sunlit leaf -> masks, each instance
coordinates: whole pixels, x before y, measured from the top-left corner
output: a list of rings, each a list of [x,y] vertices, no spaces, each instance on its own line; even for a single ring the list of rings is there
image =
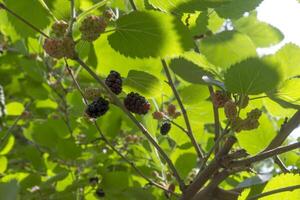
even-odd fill
[[[258,21],[256,17],[257,16],[251,15],[248,17],[244,17],[234,22],[234,25],[235,29],[242,33],[247,34],[251,39],[257,47],[267,47],[278,43],[283,40],[284,37],[282,33],[276,28],[264,22]]]
[[[144,58],[145,57],[163,57],[178,54],[193,47],[192,39],[186,27],[178,20],[175,17],[155,11],[151,11],[143,12],[137,11],[121,17],[116,23],[117,24],[116,31],[108,37],[109,43],[114,49],[127,56]]]
[[[201,53],[203,53],[211,63],[217,66],[221,67],[226,68],[249,57],[252,57],[256,55],[256,52],[254,44],[248,36],[234,31],[225,31],[215,35],[205,38],[201,41],[200,46]],[[243,49],[243,51],[240,50]]]
[[[251,58],[234,65],[228,69],[225,75],[225,85],[227,89],[231,92],[246,94],[257,94],[270,91],[276,87],[279,83],[281,79],[280,70],[279,72],[278,67],[275,63],[266,62],[257,58]]]

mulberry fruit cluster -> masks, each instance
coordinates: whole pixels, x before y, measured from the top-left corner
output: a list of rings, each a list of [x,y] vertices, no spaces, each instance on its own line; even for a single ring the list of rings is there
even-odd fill
[[[171,128],[171,124],[168,122],[164,122],[160,128],[160,131],[161,135],[165,135],[169,133],[167,132],[169,132]]]
[[[237,132],[239,132],[243,130],[250,130],[257,129],[259,126],[259,119],[262,114],[261,110],[260,110],[256,108],[251,111],[247,113],[247,115],[246,119],[242,119],[239,117],[233,120],[232,123],[232,128]]]
[[[227,118],[232,120],[236,118],[238,113],[236,104],[232,101],[231,100],[227,101],[224,105],[224,111]]]
[[[110,71],[110,73],[107,77],[105,81],[105,84],[110,88],[112,92],[118,95],[119,94],[122,92],[122,79],[119,73],[115,71]]]
[[[132,92],[128,94],[124,100],[124,104],[125,106],[130,112],[143,115],[147,114],[150,108],[150,103],[142,96],[137,93]]]
[[[93,118],[97,118],[103,115],[108,111],[109,107],[109,102],[103,98],[101,97],[99,97],[90,104],[87,107],[85,113],[86,113],[88,117]]]
[[[230,98],[226,93],[226,92],[218,90],[214,93],[214,94],[212,98],[213,104],[218,108],[224,107],[225,103],[230,100]]]
[[[52,25],[52,31],[55,37],[59,38],[64,37],[66,33],[68,28],[68,24],[65,21],[61,20],[56,22]]]
[[[104,17],[91,15],[93,16],[89,16],[84,19],[79,29],[80,29],[82,35],[82,39],[89,42],[93,42],[94,41],[104,32],[107,25],[107,23]]]
[[[174,104],[169,104],[166,111],[156,111],[152,113],[153,118],[157,120],[162,120],[165,118],[163,117],[168,117],[172,119],[175,119],[181,115],[181,112],[176,110],[178,109],[176,107]]]
[[[68,37],[65,37],[61,39],[53,38],[47,38],[44,43],[43,47],[46,53],[50,56],[57,59],[60,59],[64,57],[73,59],[74,58],[76,57],[75,47],[75,43],[72,39]]]

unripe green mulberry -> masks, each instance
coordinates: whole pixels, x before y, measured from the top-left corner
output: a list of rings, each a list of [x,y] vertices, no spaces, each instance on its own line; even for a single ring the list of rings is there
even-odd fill
[[[214,94],[212,98],[212,100],[215,106],[218,108],[224,107],[225,103],[229,100],[230,100],[230,99],[227,94],[223,91],[221,91],[217,90]]]

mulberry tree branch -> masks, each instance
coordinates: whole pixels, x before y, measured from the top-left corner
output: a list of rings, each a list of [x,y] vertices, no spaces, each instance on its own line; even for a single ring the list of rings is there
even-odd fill
[[[283,188],[273,190],[263,193],[252,196],[246,199],[249,200],[257,200],[261,198],[266,196],[270,196],[278,193],[290,191],[293,191],[297,189],[300,189],[300,185],[294,185],[296,186],[291,186]]]
[[[191,141],[197,153],[198,157],[202,159],[204,158],[204,154],[201,149],[196,140],[192,132],[192,130],[188,116],[185,108],[180,97],[176,88],[174,84],[169,70],[166,62],[163,58],[161,61],[165,72],[168,80],[168,82],[178,103],[185,121],[186,126],[187,130],[187,134]]]
[[[300,142],[298,142],[293,144],[281,147],[276,148],[268,151],[265,151],[259,154],[245,159],[234,161],[232,161],[229,165],[229,167],[235,167],[246,166],[251,164],[265,159],[271,157],[287,152],[300,148]]]
[[[264,151],[267,151],[277,147],[281,145],[294,129],[295,129],[299,126],[300,122],[300,110],[298,110],[288,122],[282,126],[279,132],[271,142],[266,148]]]
[[[169,192],[176,196],[179,196],[173,192],[169,190],[163,186],[155,182],[146,176],[137,166],[119,151],[107,138],[103,133],[100,128],[96,121],[93,123],[97,130],[100,135],[101,140],[102,140],[116,153],[125,161],[142,177],[146,180],[152,185],[157,187],[167,192]],[[65,61],[66,67],[68,71],[68,72],[72,79],[76,87],[76,88],[80,93],[83,99],[85,104],[87,105],[88,103],[87,99],[86,99],[82,90],[72,71],[69,66],[66,60]]]
[[[97,75],[93,70],[91,70],[89,66],[84,63],[81,59],[77,57],[75,60],[76,61],[100,84],[100,86],[104,88],[116,105],[118,105],[123,111],[131,120],[141,131],[143,134],[157,150],[162,157],[166,162],[170,168],[180,187],[181,191],[184,191],[185,187],[184,181],[181,178],[179,174],[171,160],[165,152],[159,145],[156,141],[144,126],[128,111],[124,105],[120,100],[110,89]]]
[[[216,107],[214,103],[212,103],[213,105],[214,120],[215,136],[214,140],[215,142],[216,147],[215,148],[215,152],[216,154],[219,150],[219,144],[217,144],[218,139],[220,136],[220,124],[218,108]],[[210,94],[211,99],[213,99],[214,94],[214,90],[212,86],[210,84],[208,87]]]
[[[0,8],[4,9],[5,10],[12,15],[18,19],[31,28],[42,35],[47,38],[49,38],[49,36],[43,32],[38,28],[28,21],[10,9],[5,5],[2,3],[0,3]]]

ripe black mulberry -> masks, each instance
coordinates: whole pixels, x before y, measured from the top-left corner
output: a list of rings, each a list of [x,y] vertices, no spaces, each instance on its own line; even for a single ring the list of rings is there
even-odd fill
[[[121,76],[118,72],[114,71],[110,71],[110,73],[105,80],[105,84],[110,88],[112,92],[118,95],[119,94],[122,92],[122,80]]]
[[[130,112],[138,114],[147,114],[150,108],[150,103],[142,96],[137,93],[132,92],[128,94],[124,100],[124,104],[125,106]]]

